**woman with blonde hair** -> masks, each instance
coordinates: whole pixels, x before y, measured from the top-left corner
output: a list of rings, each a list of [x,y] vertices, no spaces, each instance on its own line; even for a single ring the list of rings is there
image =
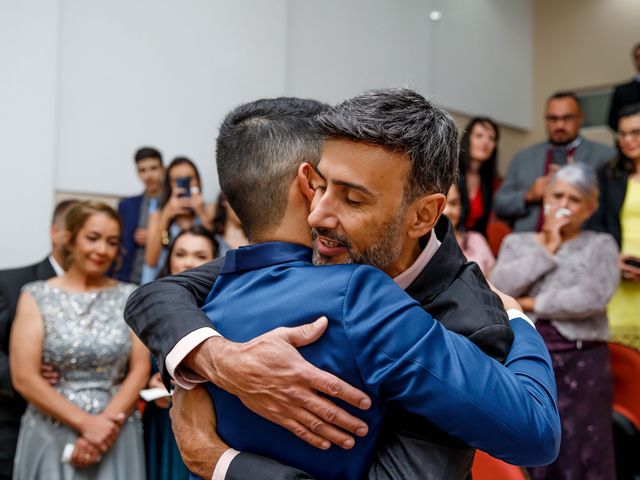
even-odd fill
[[[135,287],[109,278],[107,273],[119,255],[121,223],[117,213],[104,203],[80,202],[69,210],[66,220],[66,272],[64,276],[26,284],[20,298],[10,340],[10,364],[14,387],[29,403],[22,420],[14,466],[14,479],[70,480],[77,479],[144,479],[145,475],[141,425],[138,417],[133,412],[139,391],[146,383],[149,373],[149,352],[123,321],[123,310],[128,297]],[[60,379],[53,387],[39,374],[42,363],[51,364],[57,371]]]

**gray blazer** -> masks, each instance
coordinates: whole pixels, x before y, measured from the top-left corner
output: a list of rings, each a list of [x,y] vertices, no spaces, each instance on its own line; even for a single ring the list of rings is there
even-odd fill
[[[524,199],[527,191],[538,177],[543,176],[547,150],[549,143],[543,142],[519,151],[514,157],[502,185],[496,193],[494,199],[494,210],[496,214],[511,224],[514,231],[535,231],[540,212],[541,204],[526,204]],[[576,149],[574,157],[575,161],[589,165],[596,170],[604,163],[615,156],[615,149],[606,145],[584,139]]]

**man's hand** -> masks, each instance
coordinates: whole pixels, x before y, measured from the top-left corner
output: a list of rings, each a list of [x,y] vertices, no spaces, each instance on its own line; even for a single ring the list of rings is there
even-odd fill
[[[174,390],[172,407],[170,412],[172,427],[180,453],[185,464],[189,470],[200,477],[208,479],[212,477],[216,465],[220,457],[229,447],[218,436],[216,430],[216,420],[214,406],[208,393],[204,387],[197,387],[188,391],[176,386]]]
[[[542,176],[537,178],[526,193],[525,196],[525,203],[536,203],[541,201],[543,197],[549,181],[550,177],[548,176]]]
[[[503,304],[503,308],[507,311],[511,309],[515,309],[522,312],[523,308],[516,299],[506,294],[500,290],[487,280],[487,282],[494,293],[498,295],[501,300]]]
[[[42,377],[52,386],[56,385],[58,383],[59,375],[55,368],[50,365],[42,363],[40,368],[40,372]]]
[[[303,359],[297,348],[312,343],[321,337],[329,324],[325,316],[314,322],[294,328],[279,328],[255,338],[249,342],[238,344],[219,337],[212,337],[204,342],[187,356],[184,362],[186,366],[223,389],[237,396],[249,409],[283,427],[317,448],[329,449],[330,442],[347,449],[353,447],[355,441],[348,432],[360,436],[365,436],[369,429],[366,424],[337,406],[318,392],[338,398],[358,408],[368,409],[372,403],[367,395],[333,375],[315,367]]]

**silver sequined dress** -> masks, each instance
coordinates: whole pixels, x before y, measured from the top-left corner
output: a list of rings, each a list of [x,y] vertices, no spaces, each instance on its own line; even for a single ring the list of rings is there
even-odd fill
[[[104,409],[118,389],[126,374],[131,350],[130,331],[123,319],[124,305],[136,286],[121,283],[114,287],[95,292],[77,293],[66,292],[41,281],[28,284],[22,289],[32,295],[39,307],[44,323],[43,362],[52,365],[60,375],[58,383],[54,388],[68,400],[90,413],[99,413]],[[86,469],[76,469],[67,463],[60,462],[65,444],[75,444],[77,432],[43,414],[30,403],[22,419],[14,468],[14,480],[143,480],[145,476],[144,455],[141,424],[137,415],[133,415],[125,422],[115,443],[98,464]]]

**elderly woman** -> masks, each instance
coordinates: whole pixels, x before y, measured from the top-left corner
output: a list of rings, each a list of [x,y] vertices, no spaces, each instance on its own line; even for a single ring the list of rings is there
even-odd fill
[[[490,279],[493,283],[508,294],[517,297],[525,310],[529,310],[551,353],[558,390],[558,404],[562,422],[562,442],[558,459],[552,465],[530,469],[532,479],[615,479],[615,472],[611,423],[612,383],[607,342],[609,335],[606,307],[618,284],[619,277],[617,244],[609,234],[581,230],[582,223],[591,216],[598,204],[597,180],[593,172],[584,166],[573,164],[561,168],[550,180],[544,198],[545,219],[541,233],[516,233],[505,238]]]

